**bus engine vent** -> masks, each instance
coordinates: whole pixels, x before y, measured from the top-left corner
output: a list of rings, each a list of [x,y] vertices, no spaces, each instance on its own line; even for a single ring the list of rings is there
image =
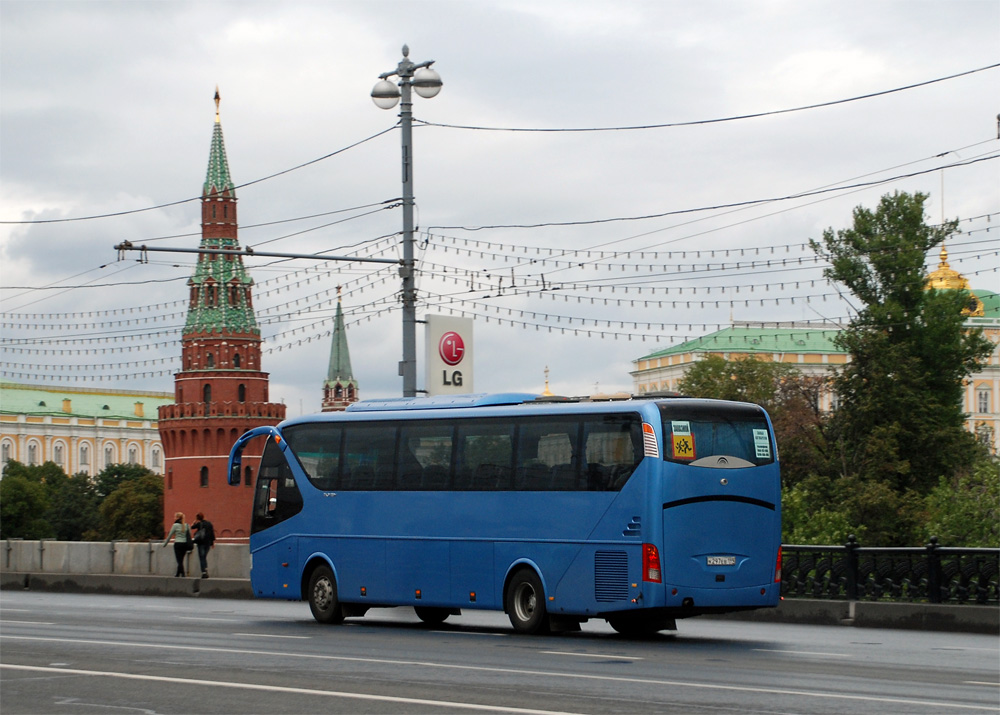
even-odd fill
[[[628,560],[626,551],[596,551],[595,556],[595,599],[599,602],[611,602],[628,600],[629,595],[628,568]]]

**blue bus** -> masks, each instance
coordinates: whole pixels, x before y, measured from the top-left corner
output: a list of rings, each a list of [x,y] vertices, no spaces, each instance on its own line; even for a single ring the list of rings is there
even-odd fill
[[[676,618],[776,606],[780,600],[781,556],[780,475],[773,429],[766,411],[754,404],[685,398],[637,399],[607,402],[564,400],[514,393],[372,400],[352,404],[346,411],[309,415],[248,431],[233,445],[229,462],[230,484],[239,484],[242,452],[253,439],[266,439],[256,480],[250,541],[252,590],[257,597],[307,601],[316,620],[334,624],[377,607],[412,607],[423,622],[439,623],[465,609],[502,609],[520,634],[575,629],[590,618],[606,619],[620,633],[641,634],[676,628]]]

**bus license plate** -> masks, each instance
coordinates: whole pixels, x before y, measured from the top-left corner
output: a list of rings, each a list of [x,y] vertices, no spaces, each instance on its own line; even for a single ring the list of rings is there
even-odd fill
[[[707,556],[707,566],[733,566],[736,562],[736,556]]]

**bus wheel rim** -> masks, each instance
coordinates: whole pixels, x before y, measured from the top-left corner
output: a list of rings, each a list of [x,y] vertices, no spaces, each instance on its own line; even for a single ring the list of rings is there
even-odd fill
[[[320,610],[325,610],[330,607],[332,600],[332,585],[329,580],[324,578],[319,580],[315,585],[313,593],[315,603]]]

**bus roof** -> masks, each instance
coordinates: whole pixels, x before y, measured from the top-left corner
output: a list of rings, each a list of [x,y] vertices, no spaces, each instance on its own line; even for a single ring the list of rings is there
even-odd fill
[[[412,397],[366,400],[350,404],[345,410],[352,412],[401,410],[443,409],[521,404],[534,401],[540,396],[533,393],[501,393],[495,394],[479,393],[477,394],[443,395],[428,397]]]

